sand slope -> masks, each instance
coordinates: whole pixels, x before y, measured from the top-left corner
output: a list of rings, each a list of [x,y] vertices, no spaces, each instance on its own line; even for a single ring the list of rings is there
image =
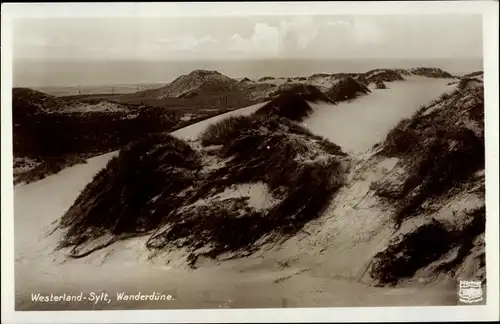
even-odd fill
[[[364,152],[369,149],[375,144],[383,140],[387,134],[400,120],[411,116],[423,105],[438,97],[444,92],[454,90],[456,86],[448,86],[449,80],[445,79],[434,79],[422,77],[406,77],[406,81],[397,81],[388,83],[388,89],[371,89],[372,93],[362,96],[351,102],[341,102],[336,105],[310,103],[315,110],[313,114],[303,121],[306,127],[315,133],[322,136],[339,145],[346,151],[352,153]]]

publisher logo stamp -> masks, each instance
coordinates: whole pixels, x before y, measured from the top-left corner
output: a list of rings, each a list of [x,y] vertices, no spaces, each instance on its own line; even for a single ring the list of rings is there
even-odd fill
[[[458,293],[460,303],[470,304],[480,303],[483,299],[483,291],[481,281],[473,281],[459,280],[459,287]]]

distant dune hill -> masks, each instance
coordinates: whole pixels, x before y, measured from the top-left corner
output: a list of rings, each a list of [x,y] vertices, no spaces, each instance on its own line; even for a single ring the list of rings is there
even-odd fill
[[[252,83],[253,81],[246,77],[245,77],[239,81],[242,83],[243,83],[247,82]]]
[[[400,71],[389,69],[375,69],[377,70],[372,70],[363,74],[358,77],[358,80],[366,85],[372,83],[376,83],[380,81],[390,82],[397,81],[403,81],[404,78]]]
[[[317,74],[314,74],[312,75],[308,78],[306,79],[310,80],[318,78],[323,78],[332,76],[331,74],[321,73]]]
[[[454,76],[450,74],[450,73],[438,68],[420,67],[418,68],[414,68],[409,70],[412,74],[421,76],[439,78],[454,78]]]
[[[268,81],[277,79],[274,77],[267,76],[265,77],[263,77],[259,79],[257,80],[261,82],[264,81]]]
[[[469,73],[464,75],[463,78],[472,77],[479,77],[484,75],[484,72],[482,71],[474,71],[476,72]]]
[[[330,98],[331,101],[335,102],[348,100],[356,98],[360,95],[366,94],[371,92],[365,85],[351,77],[345,77],[334,84],[325,94]]]
[[[63,110],[66,105],[65,102],[60,100],[55,97],[36,90],[31,89],[27,88],[13,88],[12,93],[13,113],[14,119],[22,116],[25,114],[33,114],[54,111],[58,111]]]
[[[348,77],[356,78],[360,76],[363,73],[334,73],[336,74],[332,74],[332,78],[336,80],[339,80]]]
[[[223,75],[216,71],[196,70],[188,74],[180,77],[163,87],[156,89],[137,92],[133,94],[129,94],[113,97],[113,101],[138,105],[142,104],[195,114],[207,109],[214,110],[230,110],[245,107],[256,103],[260,97],[256,94],[275,85],[267,84],[257,84],[247,78],[238,81]]]
[[[198,92],[207,91],[218,92],[229,91],[239,83],[235,80],[223,75],[216,71],[200,70],[196,70],[186,75],[181,76],[165,86],[157,89],[142,91],[135,94],[136,96],[160,99],[169,98],[188,97]]]

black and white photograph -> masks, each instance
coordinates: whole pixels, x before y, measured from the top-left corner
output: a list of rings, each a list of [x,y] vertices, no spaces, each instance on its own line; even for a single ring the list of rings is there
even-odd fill
[[[496,110],[498,123],[498,101],[486,102],[485,93],[491,91],[485,59],[485,21],[481,12],[442,13],[366,14],[332,9],[329,13],[319,11],[290,14],[269,10],[266,14],[147,16],[141,14],[109,15],[44,16],[11,18],[9,31],[11,80],[7,88],[2,84],[2,157],[6,151],[4,125],[9,122],[8,165],[2,160],[2,196],[7,185],[11,191],[11,214],[5,211],[2,197],[2,241],[12,239],[12,275],[11,282],[13,311],[25,313],[40,311],[170,310],[301,309],[452,306],[456,309],[497,306],[493,313],[498,317],[498,272],[486,271],[498,265],[498,201],[490,207],[488,183],[498,189],[498,178],[486,180],[490,168],[498,169],[498,157],[487,160],[486,143],[499,132],[485,127],[488,110]],[[498,3],[492,2],[488,9],[495,11],[498,25]],[[6,43],[2,34],[2,71]],[[4,218],[10,218],[12,228],[5,229]]]

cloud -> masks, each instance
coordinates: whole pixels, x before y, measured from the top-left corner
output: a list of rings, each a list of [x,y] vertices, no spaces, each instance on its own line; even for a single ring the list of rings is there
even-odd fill
[[[280,46],[280,30],[276,27],[271,26],[265,23],[255,23],[252,35],[248,38],[243,37],[237,33],[232,36],[230,40],[230,50],[235,51],[241,51],[247,53],[265,53],[273,55],[278,54]]]
[[[230,40],[230,49],[234,51],[239,51],[247,53],[258,53],[273,56],[277,55],[283,52],[289,53],[298,50],[306,48],[314,38],[318,35],[320,27],[315,23],[311,17],[293,17],[293,18],[282,20],[278,26],[272,26],[266,23],[259,22],[254,25],[253,31],[250,37],[246,38],[237,33],[232,36]]]
[[[372,20],[359,18],[354,20],[351,26],[351,33],[356,44],[360,45],[369,44],[377,44],[384,40],[385,36],[380,27],[374,22]]]
[[[295,39],[297,47],[303,49],[318,35],[320,27],[314,21],[311,17],[296,17],[289,19],[281,21],[281,27],[282,39]],[[293,34],[293,37],[287,37],[289,33]]]
[[[331,27],[342,26],[349,26],[351,25],[350,22],[342,20],[332,20],[327,22],[326,25]]]
[[[343,20],[332,20],[327,22],[326,25],[331,28],[340,29],[351,43],[356,46],[369,45],[377,44],[385,39],[385,34],[378,24],[377,24],[371,19],[365,17],[361,18],[356,18],[349,21]]]
[[[192,51],[198,49],[201,45],[210,44],[215,44],[219,41],[211,35],[207,35],[199,39],[191,36],[181,36],[165,38],[158,40],[157,42],[164,45],[166,49],[170,50],[187,51]]]
[[[211,43],[215,44],[219,42],[218,40],[211,35],[209,35],[202,37],[199,41],[199,43],[203,44],[206,43]]]

